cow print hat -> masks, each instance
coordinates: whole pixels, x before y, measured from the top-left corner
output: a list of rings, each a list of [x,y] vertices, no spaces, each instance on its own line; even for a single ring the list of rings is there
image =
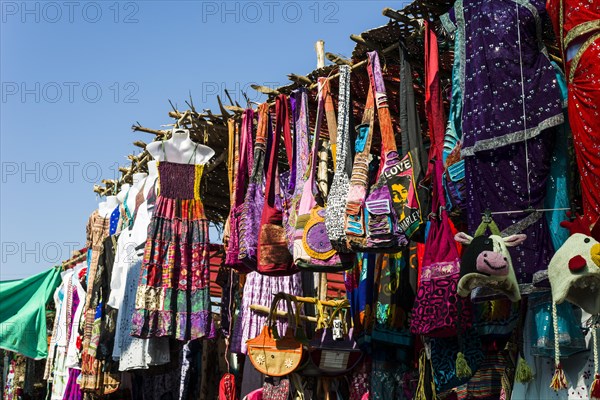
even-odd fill
[[[501,237],[497,226],[491,219],[485,218],[473,237],[461,232],[455,235],[455,240],[467,246],[462,255],[460,276],[457,291],[460,296],[467,297],[474,288],[483,288],[490,289],[501,296],[505,295],[513,302],[518,302],[521,298],[518,284],[507,247],[517,246],[526,239],[526,235],[520,234],[507,237]],[[487,236],[485,232],[489,228],[492,235]]]

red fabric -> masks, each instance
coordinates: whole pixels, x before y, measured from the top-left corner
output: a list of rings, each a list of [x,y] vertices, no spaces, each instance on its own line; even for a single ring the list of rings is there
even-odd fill
[[[429,23],[425,21],[425,102],[425,107],[427,119],[429,126],[430,145],[429,158],[431,160],[435,159],[442,160],[443,148],[445,129],[445,120],[442,97],[440,89],[438,44],[437,37],[434,31],[430,28]],[[430,177],[433,170],[433,164],[430,162],[426,176]]]
[[[600,19],[600,2],[596,1],[580,0],[548,0],[546,5],[547,11],[551,19],[557,37],[564,39],[570,30],[583,23]],[[560,27],[560,3],[563,2],[563,31],[561,36]]]
[[[569,122],[571,126],[575,151],[581,182],[583,206],[583,215],[588,225],[596,221],[600,216],[600,118],[599,114],[600,96],[600,38],[589,46],[580,59],[573,76],[573,80],[568,86],[568,106]]]

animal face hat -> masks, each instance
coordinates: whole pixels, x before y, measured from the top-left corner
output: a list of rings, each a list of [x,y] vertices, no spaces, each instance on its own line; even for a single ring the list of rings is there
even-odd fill
[[[559,304],[566,300],[578,306],[592,315],[600,314],[600,223],[597,222],[592,230],[584,224],[579,216],[572,222],[565,221],[560,224],[571,231],[571,235],[563,245],[557,250],[548,267],[548,274],[552,290],[553,301]]]
[[[505,294],[513,302],[519,301],[521,297],[511,258],[507,248],[519,245],[526,239],[526,235],[522,234],[512,235],[504,238],[496,234],[472,237],[461,232],[455,235],[455,240],[467,246],[461,260],[460,278],[457,291],[460,296],[467,297],[475,287],[486,287]]]

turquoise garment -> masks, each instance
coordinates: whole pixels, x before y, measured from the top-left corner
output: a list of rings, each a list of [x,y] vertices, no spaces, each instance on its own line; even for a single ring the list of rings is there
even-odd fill
[[[459,66],[460,62],[460,55],[461,47],[457,41],[455,41],[455,52],[452,75],[452,87],[448,123],[445,132],[443,154],[443,161],[445,162],[448,156],[462,138],[462,127],[461,123],[462,119],[462,96],[459,76],[460,70]],[[464,172],[464,163],[462,166]]]
[[[45,309],[47,303],[52,297],[61,280],[61,270],[58,266],[49,270],[25,279],[0,282],[0,348],[17,353],[36,360],[46,358],[48,354],[46,315]]]
[[[549,209],[564,208],[570,208],[568,175],[564,172],[568,170],[568,160],[569,138],[571,134],[568,119],[568,114],[565,109],[565,122],[556,128],[556,135],[555,146],[553,152],[549,177],[547,183],[547,193],[544,206]],[[560,226],[560,222],[567,220],[566,211],[560,210],[545,213],[552,239],[553,244],[555,249],[560,248],[569,236],[569,231]],[[566,105],[567,98],[566,83],[564,76],[558,67],[553,63],[556,73],[557,80],[561,89],[561,96],[564,104]]]

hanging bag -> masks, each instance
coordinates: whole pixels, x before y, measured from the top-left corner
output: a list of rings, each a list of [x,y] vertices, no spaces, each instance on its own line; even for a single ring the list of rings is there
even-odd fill
[[[286,231],[289,252],[293,254],[294,240],[296,234],[301,236],[302,232],[296,232],[296,226],[298,207],[303,192],[309,156],[308,131],[309,120],[308,109],[308,94],[306,88],[301,88],[292,92],[290,98],[291,110],[293,118],[294,136],[294,149],[290,171],[290,177],[288,189],[286,191],[289,195],[285,198],[283,220]]]
[[[297,236],[294,247],[294,262],[300,269],[321,272],[332,272],[350,269],[354,264],[355,255],[350,253],[343,254],[336,251],[329,240],[325,223],[325,214],[326,208],[316,203],[315,195],[318,191],[315,186],[316,182],[319,138],[322,122],[325,100],[329,94],[329,80],[320,77],[319,82],[318,109],[311,157],[309,161],[308,178],[305,184],[298,211],[298,217],[296,227],[298,233],[302,233],[301,237]],[[331,113],[327,114],[331,118]]]
[[[276,100],[276,131],[271,137],[271,141],[267,169],[265,200],[262,214],[258,244],[258,256],[257,271],[263,275],[278,276],[283,276],[295,274],[298,270],[294,264],[292,256],[288,249],[286,231],[282,224],[283,218],[281,207],[277,207],[276,202],[275,184],[277,179],[278,166],[279,138],[287,131],[289,135],[289,110],[286,95],[279,95]]]
[[[412,215],[412,209],[419,210],[419,205],[408,203],[415,191],[415,181],[405,182],[407,169],[413,167],[407,159],[400,160],[395,141],[389,107],[377,52],[368,52],[368,69],[370,88],[362,124],[359,128],[359,139],[366,135],[364,148],[361,141],[357,147],[357,156],[353,178],[357,184],[351,186],[347,204],[346,234],[354,250],[373,252],[396,252],[409,243],[402,224],[405,213]],[[380,164],[375,183],[366,197],[368,182],[368,159],[373,132],[376,105],[381,137],[381,151]]]
[[[248,356],[256,369],[265,375],[277,377],[287,375],[295,371],[299,367],[302,360],[303,352],[303,346],[301,342],[294,337],[294,328],[297,324],[294,314],[294,307],[288,295],[281,293],[277,293],[273,300],[267,321],[260,334],[256,337],[247,341]],[[276,315],[278,303],[283,300],[287,303],[288,325],[285,335],[281,337],[278,334],[276,324]]]
[[[248,172],[252,167],[252,134],[254,115],[253,109],[248,109],[243,112],[242,118],[241,137],[239,149],[239,161],[236,175],[234,179],[232,207],[229,218],[229,240],[227,244],[225,266],[232,268],[242,273],[252,272],[255,269],[249,268],[247,264],[240,260],[240,226],[242,223],[244,204],[244,196]]]
[[[347,240],[344,223],[346,208],[346,202],[350,186],[350,177],[352,173],[352,153],[350,145],[351,113],[350,89],[351,77],[351,68],[343,64],[340,68],[339,95],[338,104],[337,146],[332,146],[332,154],[335,151],[337,159],[332,183],[327,200],[327,206],[325,212],[325,223],[328,236],[333,248],[340,252],[348,252]]]
[[[252,172],[244,200],[241,207],[240,223],[239,228],[239,260],[243,262],[249,269],[256,270],[257,266],[257,250],[259,230],[265,195],[264,176],[264,167],[267,139],[271,123],[267,103],[258,106],[258,123],[255,143],[254,146],[254,162],[252,163]]]
[[[335,376],[343,375],[351,371],[361,361],[363,353],[359,348],[357,343],[353,338],[353,328],[348,329],[345,321],[345,317],[342,318],[343,309],[350,306],[348,300],[343,300],[337,305],[329,317],[327,322],[324,326],[317,330],[313,338],[310,343],[310,360],[320,375]],[[318,302],[317,307],[318,313],[321,321],[325,320],[322,303]]]
[[[412,311],[411,332],[416,335],[423,335],[433,337],[448,337],[458,334],[458,326],[465,328],[471,327],[471,314],[470,301],[457,295],[458,282],[460,278],[460,259],[456,243],[453,237],[447,214],[441,181],[443,168],[441,160],[436,160],[432,174],[434,187],[432,205],[437,214],[431,213],[430,218],[430,227],[426,242],[416,299]]]

